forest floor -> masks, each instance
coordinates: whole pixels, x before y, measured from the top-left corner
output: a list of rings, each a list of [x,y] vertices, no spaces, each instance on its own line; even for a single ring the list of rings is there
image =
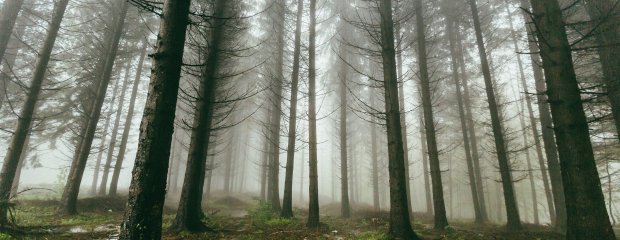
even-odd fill
[[[187,239],[236,239],[240,240],[295,239],[305,240],[318,239],[332,239],[336,240],[355,239],[385,239],[388,226],[388,213],[366,210],[359,206],[350,219],[339,218],[339,204],[329,204],[321,208],[321,215],[322,228],[315,230],[310,230],[305,227],[307,213],[296,208],[294,219],[283,219],[271,213],[269,205],[247,198],[226,197],[209,201],[206,222],[215,231],[207,233],[195,234],[186,232],[174,233],[166,231],[173,220],[174,210],[166,208],[163,222],[164,238],[168,240]],[[119,224],[122,218],[122,211],[125,205],[125,198],[87,198],[79,200],[78,207],[80,213],[75,216],[60,216],[56,214],[55,209],[58,203],[54,200],[19,200],[12,210],[18,229],[0,229],[0,240],[13,239],[116,239]],[[457,239],[470,240],[505,239],[561,239],[560,235],[553,233],[549,227],[542,226],[526,225],[524,231],[514,232],[506,231],[503,226],[490,224],[478,225],[471,223],[453,221],[451,226],[441,230],[432,230],[432,218],[415,213],[413,226],[416,232],[424,239]]]

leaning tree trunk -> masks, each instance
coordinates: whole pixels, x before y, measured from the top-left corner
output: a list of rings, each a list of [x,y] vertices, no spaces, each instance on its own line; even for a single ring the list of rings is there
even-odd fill
[[[213,27],[210,31],[210,36],[205,65],[203,69],[196,105],[193,125],[184,181],[179,204],[174,223],[172,227],[175,231],[181,231],[186,230],[192,232],[204,231],[208,229],[202,221],[204,214],[201,208],[205,175],[206,155],[210,146],[209,143],[209,136],[211,132],[215,99],[218,77],[220,70],[220,63],[225,56],[222,53],[225,33],[228,29],[228,24],[226,19],[230,18],[228,9],[232,1],[228,0],[214,0],[215,4],[213,12],[213,16],[215,16]],[[228,162],[232,161],[229,157]]]
[[[297,113],[298,92],[299,80],[300,59],[301,43],[301,30],[303,11],[303,0],[298,0],[298,3],[295,35],[293,69],[291,83],[291,94],[290,103],[289,122],[288,141],[286,166],[285,183],[281,216],[287,218],[293,217],[292,197],[295,150],[296,141]]]
[[[443,185],[441,177],[441,168],[439,160],[439,154],[437,145],[435,123],[434,121],[430,80],[428,72],[428,63],[426,45],[426,37],[423,10],[424,5],[422,0],[416,0],[415,4],[416,26],[416,32],[418,49],[418,59],[420,79],[424,122],[428,152],[432,185],[434,212],[434,225],[435,229],[442,229],[448,225],[443,194]]]
[[[117,79],[113,89],[112,96],[110,103],[110,108],[105,121],[104,125],[103,134],[101,137],[100,144],[98,150],[97,159],[95,165],[94,171],[93,180],[91,184],[91,195],[97,194],[96,190],[101,166],[101,162],[103,153],[105,148],[105,144],[110,121],[111,117],[108,116],[112,114],[117,91],[120,83]]]
[[[83,175],[91,148],[101,111],[108,85],[110,81],[113,67],[116,57],[119,43],[123,30],[123,28],[129,4],[125,1],[120,0],[119,5],[119,14],[116,16],[110,44],[106,52],[105,60],[102,61],[104,68],[102,76],[100,76],[96,91],[96,97],[91,105],[87,124],[83,130],[82,139],[78,145],[79,149],[76,150],[71,166],[67,180],[60,202],[59,211],[64,214],[71,215],[77,214],[77,200]]]
[[[110,185],[109,196],[116,196],[117,192],[118,182],[123,163],[127,145],[129,134],[131,128],[131,124],[133,119],[135,103],[137,97],[137,93],[140,80],[142,76],[142,72],[146,53],[146,47],[149,45],[145,39],[141,51],[141,55],[138,62],[135,78],[134,78],[132,91],[130,99],[130,103],[128,107],[128,111],[125,120],[125,124],[121,138],[121,142],[119,148]]]
[[[469,133],[467,127],[465,110],[463,102],[463,98],[461,90],[462,86],[459,77],[456,44],[456,38],[454,32],[454,26],[457,24],[452,16],[446,16],[446,30],[449,40],[449,42],[451,57],[452,77],[454,81],[456,92],[456,96],[459,112],[459,116],[464,146],[467,167],[469,180],[470,190],[472,194],[472,199],[474,210],[475,219],[476,223],[482,223],[487,219],[484,219],[480,208],[479,195],[476,183],[475,173],[471,151]]]
[[[5,0],[0,11],[0,63],[4,62],[4,55],[7,49],[8,44],[11,38],[16,21],[18,15],[22,7],[24,0]]]
[[[520,105],[519,121],[522,132],[523,144],[525,153],[527,168],[527,174],[529,178],[531,194],[532,198],[532,207],[534,218],[534,222],[536,225],[540,225],[539,215],[538,204],[535,184],[534,179],[532,166],[531,161],[531,157],[529,149],[529,142],[526,129],[527,127],[525,122],[524,115],[525,108],[523,99],[520,100]],[[552,210],[552,205],[548,207]],[[554,215],[550,215],[553,220]],[[516,96],[520,96],[519,95],[515,93]],[[551,201],[550,197],[548,201]]]
[[[495,143],[495,147],[498,159],[506,208],[507,218],[507,227],[512,230],[520,230],[521,226],[518,208],[511,173],[510,163],[508,157],[504,135],[501,124],[498,106],[496,101],[494,88],[492,80],[486,51],[477,7],[476,0],[469,0],[470,7],[473,15],[473,19],[482,70],[484,78],[487,98],[491,117],[491,121]]]
[[[21,154],[19,162],[13,182],[11,189],[10,198],[12,198],[16,197],[19,192],[19,188],[21,177],[22,172],[26,164],[26,158],[28,157],[29,153],[29,149],[31,134],[29,134],[26,138],[24,145],[25,152]]]
[[[585,3],[586,8],[593,22],[596,29],[594,35],[598,45],[597,48],[603,72],[603,77],[607,92],[607,96],[609,100],[616,129],[619,141],[620,139],[620,48],[620,7],[618,1],[614,0],[586,0]]]
[[[579,239],[616,239],[608,216],[602,191],[589,133],[588,125],[572,60],[572,55],[562,16],[562,11],[557,0],[539,1],[531,0],[535,23],[537,27],[538,39],[544,39],[545,43],[539,42],[546,81],[548,88],[547,93],[553,118],[554,130],[557,141],[567,212],[567,229],[566,236],[568,240]]]
[[[108,147],[107,155],[103,170],[101,182],[98,195],[102,196],[106,194],[107,190],[108,182],[108,178],[114,152],[116,146],[116,142],[121,115],[123,111],[125,96],[127,89],[127,85],[129,82],[130,75],[129,73],[131,68],[130,61],[127,61],[125,68],[125,74],[120,96],[118,106],[116,110],[115,120],[113,125],[111,137]]]
[[[37,59],[27,97],[20,112],[16,128],[10,142],[0,173],[0,225],[8,223],[7,215],[8,209],[8,203],[13,182],[19,161],[24,149],[26,139],[30,131],[30,126],[32,122],[35,109],[47,68],[63,17],[68,4],[68,0],[61,0],[55,5],[52,20],[50,23],[46,37]]]
[[[268,196],[273,211],[278,213],[281,209],[279,193],[279,171],[280,165],[279,161],[280,149],[280,137],[282,106],[282,98],[284,75],[283,69],[284,59],[284,48],[285,22],[286,4],[284,0],[275,0],[276,11],[276,15],[275,25],[277,26],[276,35],[277,33],[276,40],[277,44],[275,68],[275,75],[272,88],[273,94],[272,111],[270,131],[270,141],[272,142],[269,166],[268,190]]]
[[[1,110],[4,102],[4,100],[8,97],[6,96],[8,84],[14,75],[13,71],[17,58],[18,53],[23,46],[23,44],[20,40],[24,33],[26,29],[26,24],[21,21],[17,23],[17,27],[15,30],[15,37],[11,38],[7,46],[8,52],[4,58],[0,58],[0,67],[1,65],[0,74],[0,108]],[[1,34],[2,29],[0,33]]]
[[[400,125],[400,109],[398,99],[398,82],[396,70],[396,66],[394,40],[394,26],[392,16],[391,0],[380,0],[379,5],[381,36],[381,42],[385,98],[385,112],[388,142],[389,171],[390,193],[390,210],[389,237],[397,239],[420,239],[413,231],[410,221],[408,205],[408,197],[406,194],[406,182],[403,147],[401,126]]]
[[[128,201],[120,231],[119,239],[123,240],[138,239],[160,239],[163,209],[166,189],[166,177],[174,124],[174,116],[177,100],[183,55],[189,11],[191,0],[166,0],[163,5],[163,18],[160,25],[156,50],[154,54],[151,79],[146,104],[140,129],[139,143],[130,187]]]
[[[546,94],[546,85],[542,68],[542,64],[539,55],[535,54],[529,54],[531,59],[531,64],[533,69],[533,73],[536,85],[536,93],[538,105],[539,115],[543,141],[550,179],[553,199],[553,204],[555,208],[556,218],[551,221],[555,225],[555,229],[559,232],[565,232],[566,228],[566,208],[561,171],[558,155],[557,146],[554,134],[552,119]],[[531,17],[526,11],[522,11],[522,17],[525,21],[528,34],[528,46],[529,52],[534,53],[539,52],[535,36],[536,35],[535,28],[531,22]],[[525,0],[521,0],[520,4],[522,9],[531,9],[529,2]]]
[[[308,228],[317,228],[320,226],[319,217],[318,174],[317,164],[318,160],[317,144],[316,107],[316,64],[315,60],[316,54],[316,0],[310,0],[309,45],[309,52],[308,61],[309,65],[308,73],[309,111],[309,206],[307,224]]]

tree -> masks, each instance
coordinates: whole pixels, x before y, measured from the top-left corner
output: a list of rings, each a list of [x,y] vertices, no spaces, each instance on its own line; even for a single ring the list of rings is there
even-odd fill
[[[566,209],[561,171],[558,156],[557,146],[554,134],[552,119],[546,94],[546,85],[540,57],[538,54],[529,54],[533,72],[536,88],[536,94],[543,142],[550,179],[556,219],[551,219],[557,231],[562,232],[566,231]],[[522,17],[526,24],[526,28],[528,35],[528,46],[529,52],[533,53],[540,52],[536,42],[536,36],[535,27],[531,23],[531,19],[528,13],[531,8],[528,0],[520,0],[520,7],[529,11],[522,11]]]
[[[135,104],[137,96],[138,87],[142,76],[142,71],[144,63],[146,53],[146,49],[148,45],[147,41],[143,39],[142,47],[140,51],[141,53],[138,63],[136,73],[134,80],[127,114],[125,120],[125,124],[121,138],[118,152],[110,185],[109,194],[111,196],[116,196],[117,192],[117,187],[121,168],[123,163],[127,145],[129,134],[134,113]]]
[[[316,104],[316,64],[315,60],[316,54],[316,0],[310,0],[309,44],[309,54],[308,58],[309,66],[308,73],[309,115],[309,205],[307,226],[311,228],[318,228],[320,224],[319,219],[318,173],[317,164],[317,147]]]
[[[11,38],[16,21],[18,15],[22,7],[24,0],[6,0],[2,6],[2,8],[0,11],[0,63],[4,62],[4,55],[7,49],[7,46]]]
[[[124,215],[119,238],[124,240],[135,239],[160,239],[163,207],[166,185],[166,177],[174,124],[174,116],[177,100],[182,61],[191,0],[166,0],[163,5],[163,16],[159,30],[156,51],[153,55],[153,65],[149,91],[141,125],[139,141],[129,193],[128,202]]]
[[[396,66],[394,40],[394,25],[392,17],[392,5],[391,0],[380,0],[379,5],[381,36],[381,49],[385,94],[385,114],[388,140],[388,144],[390,195],[390,217],[389,236],[394,239],[419,239],[411,227],[410,222],[408,204],[408,197],[406,194],[406,182],[403,147],[401,126],[400,125],[400,109],[398,99],[398,82],[396,70]]]
[[[300,58],[301,46],[301,30],[303,11],[303,0],[298,0],[297,3],[298,7],[297,10],[296,29],[295,33],[293,69],[291,83],[291,96],[290,101],[289,124],[287,155],[286,167],[285,184],[281,216],[287,218],[293,217],[292,204],[293,173],[294,169],[295,148],[297,137],[296,139],[297,116],[297,109],[299,81]]]
[[[71,215],[77,214],[77,201],[83,174],[84,173],[99,119],[107,90],[111,77],[114,64],[127,13],[129,5],[126,1],[118,1],[118,15],[115,14],[114,24],[109,36],[109,45],[107,45],[106,54],[100,61],[102,72],[100,76],[97,76],[98,80],[96,87],[96,98],[90,103],[88,119],[82,129],[81,138],[76,147],[71,166],[63,192],[60,202],[59,211],[64,214]]]
[[[483,75],[485,84],[485,88],[490,111],[495,147],[499,164],[507,216],[507,227],[512,230],[517,230],[521,229],[520,219],[512,177],[510,163],[508,157],[507,150],[500,118],[499,111],[487,56],[486,48],[484,43],[478,11],[477,7],[476,0],[469,0],[469,4],[473,15],[474,26]]]
[[[201,208],[205,175],[206,158],[209,147],[209,137],[211,131],[215,98],[218,78],[221,69],[221,63],[225,42],[225,33],[229,30],[227,25],[231,24],[226,20],[231,18],[230,13],[230,9],[234,2],[229,0],[214,0],[213,15],[215,18],[213,25],[208,34],[209,41],[208,49],[206,49],[206,61],[203,70],[199,87],[188,155],[187,166],[181,196],[174,223],[172,227],[175,231],[181,231],[186,230],[194,232],[200,231],[204,231],[208,229],[202,221],[204,214]],[[229,157],[228,162],[233,161]]]
[[[7,215],[8,209],[8,204],[12,186],[19,162],[20,158],[23,153],[26,139],[29,134],[34,112],[42,86],[47,68],[56,39],[68,4],[68,0],[61,0],[55,5],[52,20],[49,25],[46,37],[38,57],[34,70],[27,97],[21,110],[19,115],[19,119],[6,154],[0,175],[0,225],[8,223]]]
[[[615,239],[614,233],[607,212],[594,157],[586,118],[572,59],[572,55],[566,32],[561,8],[557,0],[531,1],[534,22],[537,28],[538,44],[543,65],[547,87],[547,96],[549,100],[557,143],[566,204],[567,227],[566,238],[570,240],[577,239]]]
[[[464,108],[461,82],[459,78],[456,40],[455,27],[457,25],[455,19],[451,16],[451,12],[446,12],[446,31],[448,36],[451,58],[452,76],[456,91],[456,96],[458,107],[460,124],[463,138],[463,142],[468,173],[470,189],[472,196],[472,200],[474,209],[475,219],[476,223],[484,223],[486,220],[483,216],[480,206],[479,196],[476,179],[476,173],[474,169],[469,134],[470,136],[469,130],[467,127],[467,117]],[[443,4],[448,4],[448,1],[444,1]]]

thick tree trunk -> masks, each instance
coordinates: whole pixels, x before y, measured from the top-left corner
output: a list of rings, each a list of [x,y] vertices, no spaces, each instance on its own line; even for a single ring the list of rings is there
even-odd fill
[[[536,84],[536,93],[543,141],[550,179],[552,192],[553,202],[556,218],[551,220],[558,232],[566,232],[566,208],[562,178],[556,142],[554,134],[552,119],[546,94],[546,85],[542,68],[542,64],[539,55],[535,54],[529,54]],[[529,52],[534,53],[539,52],[535,36],[536,35],[535,28],[531,22],[531,17],[526,11],[522,11],[522,16],[526,24],[528,35],[528,46]],[[521,9],[531,9],[528,0],[521,0]]]
[[[441,168],[439,160],[439,155],[436,138],[436,132],[434,118],[433,114],[432,97],[430,82],[430,78],[428,72],[428,65],[426,45],[426,29],[424,23],[423,7],[424,7],[422,0],[416,0],[415,4],[416,26],[416,32],[418,48],[418,59],[422,100],[424,123],[429,160],[432,185],[434,212],[434,225],[435,229],[442,229],[448,225],[443,192],[443,185],[441,175]]]
[[[285,183],[281,216],[287,218],[293,217],[292,200],[294,164],[296,147],[297,107],[298,97],[299,75],[300,63],[301,41],[301,31],[303,11],[303,0],[298,0],[296,27],[295,33],[293,69],[291,83],[291,93],[289,118],[288,141],[286,166]]]
[[[127,113],[125,120],[121,141],[118,152],[110,185],[109,196],[116,196],[117,192],[119,178],[123,163],[127,145],[129,134],[134,113],[135,103],[137,97],[137,93],[140,81],[142,74],[144,62],[146,56],[146,50],[148,43],[144,39],[143,45],[138,63],[135,77],[133,82],[133,86]]]
[[[309,11],[310,15],[309,32],[309,52],[308,61],[309,65],[308,74],[309,110],[308,108],[309,116],[309,205],[307,225],[310,228],[317,228],[320,226],[319,217],[318,172],[318,156],[317,147],[316,104],[316,64],[315,60],[316,54],[316,0],[310,0],[310,7]]]
[[[7,210],[11,189],[20,159],[24,149],[26,139],[30,132],[30,128],[33,118],[34,112],[45,75],[51,55],[66,8],[68,4],[68,0],[61,0],[55,5],[52,20],[49,25],[46,37],[37,59],[34,70],[27,97],[20,112],[16,128],[10,142],[0,173],[0,225],[8,223],[7,214]]]
[[[540,168],[546,200],[550,217],[554,222],[556,218],[555,209],[553,203],[553,199],[549,183],[548,171],[544,163],[544,159],[541,146],[540,137],[533,110],[531,96],[528,92],[528,87],[525,76],[523,62],[520,53],[521,51],[519,47],[512,18],[509,16],[509,21],[513,46],[517,55],[517,61],[519,69],[520,83],[524,93],[524,97],[527,108],[529,122],[534,139],[534,143],[538,161]],[[535,203],[533,207],[534,213],[538,212],[538,203]],[[539,224],[538,214],[535,214],[535,223]],[[508,7],[506,9],[510,16],[510,11]],[[522,112],[526,110],[522,108]],[[529,173],[531,178],[532,178],[531,173]],[[526,140],[524,134],[524,141]],[[523,126],[525,126],[524,122]],[[534,193],[533,197],[535,197]]]
[[[475,171],[474,169],[468,129],[467,127],[465,110],[463,102],[463,98],[461,90],[462,86],[459,78],[457,53],[456,46],[456,37],[454,32],[455,20],[450,16],[446,16],[446,31],[448,35],[450,48],[451,57],[452,77],[454,81],[456,92],[456,96],[459,112],[459,116],[463,139],[466,161],[468,172],[469,182],[474,210],[475,219],[476,223],[483,223],[486,219],[483,218],[480,206],[478,189],[476,185]]]
[[[521,226],[518,207],[516,200],[516,195],[513,186],[510,163],[508,157],[499,111],[497,103],[488,60],[477,9],[476,0],[469,0],[470,5],[473,15],[473,19],[482,70],[484,78],[486,93],[491,117],[491,121],[495,143],[495,147],[498,159],[504,195],[504,200],[506,205],[507,221],[507,227],[512,230],[520,230]]]
[[[208,229],[202,221],[204,214],[201,207],[205,174],[206,157],[209,147],[209,138],[212,126],[214,106],[218,77],[220,70],[220,62],[224,56],[221,54],[222,50],[225,33],[228,29],[229,9],[233,1],[225,0],[215,0],[213,16],[215,16],[213,27],[210,31],[209,48],[207,51],[206,62],[202,74],[202,80],[199,87],[190,144],[188,152],[188,159],[183,186],[175,220],[172,228],[177,231],[181,231],[186,230],[191,232],[204,231]],[[227,190],[231,190],[231,185],[229,185]],[[226,159],[228,163],[232,159]]]
[[[398,82],[396,70],[396,65],[394,41],[394,26],[392,16],[392,4],[391,0],[380,0],[379,7],[381,35],[381,42],[384,84],[385,92],[385,112],[388,142],[390,201],[390,210],[389,237],[395,239],[420,239],[412,230],[410,221],[408,205],[408,197],[406,194],[406,186],[407,178],[405,175],[405,167],[402,137],[402,133],[400,123],[400,109],[398,99]]]
[[[119,43],[123,30],[125,19],[129,5],[126,1],[118,1],[118,14],[115,18],[114,27],[110,40],[111,42],[106,52],[105,60],[102,61],[104,70],[102,76],[98,76],[99,80],[96,91],[96,97],[91,106],[88,121],[83,130],[82,139],[78,145],[80,147],[75,152],[67,180],[60,202],[59,212],[70,215],[78,214],[76,205],[82,179],[96,130],[105,96],[111,77],[113,68],[117,53]]]
[[[0,63],[4,62],[4,55],[7,49],[8,44],[11,38],[16,21],[18,15],[22,7],[24,0],[5,0],[0,11]]]
[[[280,212],[281,209],[279,193],[280,143],[281,116],[282,114],[282,98],[284,75],[283,65],[284,67],[285,24],[286,4],[284,0],[275,0],[275,4],[276,18],[274,24],[277,28],[276,35],[277,50],[276,51],[275,74],[272,85],[273,96],[272,103],[272,113],[270,139],[272,143],[270,160],[269,165],[268,192],[269,201],[270,201],[273,212]]]
[[[611,107],[613,117],[619,139],[620,141],[620,58],[618,57],[620,54],[620,7],[618,1],[614,0],[585,0],[585,6],[596,29],[594,35],[598,45],[597,48],[603,72],[603,78],[606,86],[607,94]]]
[[[138,239],[160,239],[164,198],[166,189],[166,178],[170,148],[174,126],[174,116],[177,100],[183,53],[189,14],[190,0],[166,0],[163,5],[163,18],[160,25],[156,50],[154,55],[152,72],[146,104],[140,129],[139,143],[130,187],[128,201],[120,234],[119,239],[123,240]]]
[[[579,239],[615,239],[614,233],[607,212],[591,144],[588,125],[583,106],[572,60],[572,55],[565,29],[560,6],[557,0],[550,0],[546,1],[531,1],[539,39],[546,41],[539,43],[548,88],[547,93],[553,117],[554,129],[557,142],[567,210],[567,229],[566,236],[568,240]]]
[[[108,178],[109,174],[115,147],[116,147],[116,142],[121,115],[123,111],[124,105],[125,95],[127,91],[127,86],[129,82],[131,66],[129,62],[125,65],[125,74],[121,90],[121,94],[119,100],[118,107],[116,108],[116,112],[114,124],[113,123],[111,138],[108,147],[107,155],[102,175],[101,183],[99,189],[98,195],[102,196],[106,194],[107,190],[108,182]]]

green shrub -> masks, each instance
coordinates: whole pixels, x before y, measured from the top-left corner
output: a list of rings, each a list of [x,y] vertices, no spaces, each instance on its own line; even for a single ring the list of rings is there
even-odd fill
[[[251,223],[256,226],[261,225],[266,225],[268,221],[274,218],[275,218],[275,216],[273,212],[272,213],[271,205],[263,201],[260,201],[256,207],[257,208],[251,209],[248,213],[248,217]]]
[[[356,236],[355,235],[355,239],[360,240],[387,240],[389,239],[387,235],[384,233],[382,233],[374,231],[366,231],[368,232],[363,232]]]
[[[14,238],[10,235],[4,233],[0,233],[0,240],[11,240],[16,239]]]

